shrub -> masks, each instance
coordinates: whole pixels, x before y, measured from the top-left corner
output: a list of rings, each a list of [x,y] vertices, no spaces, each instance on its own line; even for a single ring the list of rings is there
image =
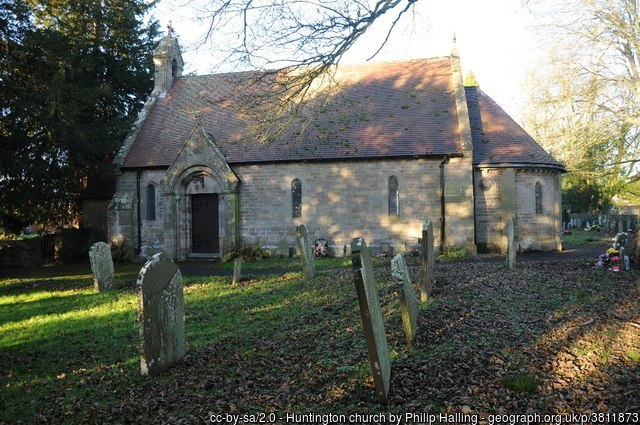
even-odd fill
[[[233,261],[237,258],[242,258],[243,261],[253,261],[262,259],[270,257],[271,253],[267,250],[262,248],[258,241],[252,245],[247,243],[242,243],[237,246],[231,251],[230,251],[224,256],[222,261],[225,262]]]
[[[463,260],[469,258],[469,253],[465,247],[455,246],[446,246],[443,252],[437,256],[437,260]]]

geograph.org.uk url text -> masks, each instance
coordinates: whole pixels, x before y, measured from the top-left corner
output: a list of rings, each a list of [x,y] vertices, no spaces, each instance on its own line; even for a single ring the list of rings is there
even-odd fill
[[[344,424],[392,424],[396,425],[407,424],[463,424],[476,425],[480,424],[495,425],[517,425],[540,424],[565,425],[610,424],[640,424],[640,413],[600,413],[578,414],[540,414],[514,415],[504,414],[499,415],[467,414],[457,413],[453,414],[409,413],[400,414],[388,413],[377,413],[363,414],[359,413],[347,414],[336,414],[290,413],[282,414],[270,413],[236,414],[229,413],[225,414],[212,414],[209,419],[211,423],[230,425],[273,424],[310,424],[321,425]]]

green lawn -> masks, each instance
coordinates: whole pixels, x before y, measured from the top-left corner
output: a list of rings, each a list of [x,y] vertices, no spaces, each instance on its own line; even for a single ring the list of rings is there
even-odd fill
[[[574,246],[578,245],[581,246],[594,246],[611,244],[615,234],[603,231],[599,231],[593,230],[587,231],[580,229],[573,229],[571,234],[566,234],[562,236],[563,243],[567,245]]]
[[[279,270],[302,271],[301,263],[299,258],[286,258],[274,256],[257,261],[245,261],[242,265],[242,270]],[[351,265],[351,261],[350,257],[337,257],[333,258],[316,258],[315,263],[316,269],[320,270],[327,269],[333,269],[343,267],[347,267]],[[227,270],[233,270],[234,261],[229,261],[225,263],[215,263],[211,266],[215,269],[220,268]]]

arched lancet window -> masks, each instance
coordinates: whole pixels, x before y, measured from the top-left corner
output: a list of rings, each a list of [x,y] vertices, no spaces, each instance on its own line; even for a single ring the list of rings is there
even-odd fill
[[[292,217],[302,217],[302,190],[301,181],[297,178],[292,181],[291,186],[292,208]]]
[[[543,213],[542,202],[542,187],[540,182],[536,182],[535,187],[535,206],[536,214],[541,214]]]
[[[388,178],[388,215],[400,216],[399,207],[399,188],[398,181],[396,176],[393,175]]]
[[[146,194],[147,220],[156,220],[156,207],[155,190],[155,186],[152,184],[148,184],[146,190]]]
[[[178,64],[175,58],[172,61],[172,78],[177,78],[178,76]]]

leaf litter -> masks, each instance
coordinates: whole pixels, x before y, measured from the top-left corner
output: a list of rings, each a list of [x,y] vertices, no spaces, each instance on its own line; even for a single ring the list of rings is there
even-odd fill
[[[161,378],[110,383],[108,389],[114,402],[101,403],[97,400],[75,400],[73,422],[148,423],[202,423],[215,414],[274,414],[280,418],[288,412],[306,413],[409,412],[439,413],[444,412],[515,414],[552,414],[603,412],[637,412],[640,408],[640,273],[598,271],[586,260],[520,263],[511,271],[503,263],[473,261],[436,264],[434,293],[419,317],[419,329],[413,350],[405,352],[400,312],[387,261],[379,260],[375,269],[392,359],[391,401],[385,406],[377,405],[353,283],[353,274],[349,268],[320,273],[312,283],[304,283],[296,273],[274,281],[255,279],[237,288],[227,288],[241,303],[210,297],[199,308],[215,309],[220,305],[245,321],[237,322],[244,332],[213,333],[207,346],[190,350],[184,359]],[[41,405],[35,422],[69,420],[68,387],[52,388],[48,403]],[[252,299],[246,288],[263,284],[266,293],[282,291],[279,307],[260,312],[262,295]],[[215,315],[201,315],[201,328],[216,328]],[[408,258],[413,278],[421,275],[418,260]],[[206,284],[198,284],[198,290],[207,292]],[[138,373],[133,366],[123,372]]]

